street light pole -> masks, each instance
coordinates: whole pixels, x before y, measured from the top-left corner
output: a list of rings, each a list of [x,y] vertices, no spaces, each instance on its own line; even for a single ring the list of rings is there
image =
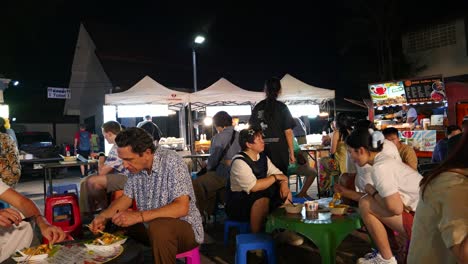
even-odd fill
[[[193,70],[193,82],[194,92],[197,92],[197,78],[196,55],[195,47],[193,47],[192,50],[192,54]]]
[[[195,37],[194,42],[192,46],[192,53],[193,73],[193,82],[194,92],[197,92],[197,69],[196,52],[195,48],[197,44],[198,45],[202,44],[205,40],[206,39],[202,36],[199,35]],[[189,114],[189,129],[190,145],[191,153],[194,154],[194,149],[195,139],[193,131],[193,122],[191,112],[191,103],[189,103],[188,116]],[[195,112],[195,118],[197,118],[197,112]]]
[[[205,39],[206,38],[200,35],[197,35],[194,40],[194,43],[192,47],[192,53],[193,71],[193,78],[194,82],[193,84],[194,88],[194,92],[197,92],[197,70],[196,66],[197,66],[196,56],[196,52],[195,47],[204,43]]]

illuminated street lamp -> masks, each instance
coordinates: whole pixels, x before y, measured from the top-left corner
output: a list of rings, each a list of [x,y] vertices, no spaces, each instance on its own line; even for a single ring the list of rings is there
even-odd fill
[[[192,53],[193,71],[193,78],[194,84],[193,82],[194,88],[194,92],[197,92],[197,70],[196,66],[197,62],[196,57],[196,46],[199,45],[203,44],[205,40],[205,37],[200,35],[197,35],[194,40],[194,44],[192,47]]]

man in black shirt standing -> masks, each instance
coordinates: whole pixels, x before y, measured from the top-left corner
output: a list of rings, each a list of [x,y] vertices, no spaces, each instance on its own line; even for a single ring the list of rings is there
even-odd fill
[[[139,122],[137,125],[138,128],[141,128],[148,132],[153,138],[155,142],[156,140],[158,143],[162,135],[162,133],[157,125],[153,122],[152,121],[152,116],[148,115],[147,114],[144,118],[144,121]]]

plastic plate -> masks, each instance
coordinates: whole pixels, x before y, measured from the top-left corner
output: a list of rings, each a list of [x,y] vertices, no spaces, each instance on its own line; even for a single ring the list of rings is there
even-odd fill
[[[105,245],[97,245],[89,243],[85,243],[84,245],[85,245],[87,249],[95,251],[110,251],[119,246],[125,243],[127,239],[127,237],[122,238],[122,239],[115,242],[111,244]]]
[[[48,256],[48,254],[42,254],[38,255],[31,256],[28,261],[38,261],[45,260]],[[25,260],[29,258],[27,256],[22,256],[18,257],[14,256],[11,258],[17,262],[22,262],[27,261]]]

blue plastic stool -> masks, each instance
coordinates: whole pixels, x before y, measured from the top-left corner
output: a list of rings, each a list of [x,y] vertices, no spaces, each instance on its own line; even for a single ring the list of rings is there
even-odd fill
[[[231,227],[237,228],[239,230],[239,234],[245,234],[250,232],[250,223],[248,222],[242,222],[230,220],[226,219],[224,223],[224,245],[226,246],[228,245],[228,241],[229,233]]]
[[[48,194],[51,195],[55,193],[58,194],[63,194],[70,193],[70,191],[74,191],[77,196],[78,197],[79,197],[79,193],[78,189],[77,184],[60,184],[62,185],[57,185],[53,186],[52,192],[50,189],[50,185],[48,188]]]
[[[294,197],[293,195],[292,200],[293,203],[297,203],[304,204],[306,200],[307,201],[308,201],[306,198],[302,197]]]
[[[0,209],[5,209],[10,208],[10,205],[7,203],[3,201],[0,201]]]
[[[247,264],[247,252],[250,250],[257,250],[261,249],[266,251],[267,256],[268,264],[276,264],[276,258],[274,244],[273,239],[269,235],[265,234],[241,234],[236,236],[236,244],[237,250],[236,248],[235,263],[238,264]]]

